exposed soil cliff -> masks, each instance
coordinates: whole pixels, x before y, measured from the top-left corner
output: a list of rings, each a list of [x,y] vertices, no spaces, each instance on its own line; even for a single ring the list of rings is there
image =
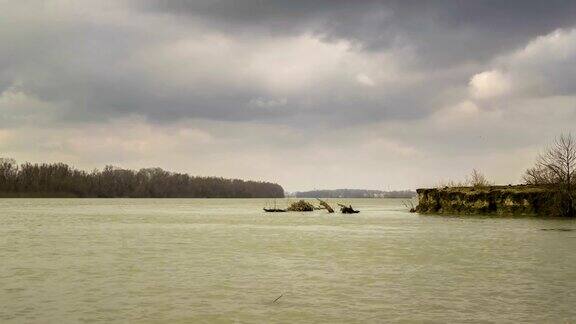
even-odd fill
[[[467,187],[461,187],[425,189],[417,189],[419,203],[415,210],[420,213],[455,214],[485,214],[508,215],[531,215],[548,216],[553,214],[553,191],[545,187],[540,187],[519,185],[517,186],[494,186],[481,188]]]

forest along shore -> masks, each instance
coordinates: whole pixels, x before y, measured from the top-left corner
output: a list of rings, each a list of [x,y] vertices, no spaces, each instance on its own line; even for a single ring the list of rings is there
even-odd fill
[[[0,158],[0,198],[284,198],[284,189],[279,185],[274,183],[239,180],[216,177],[205,177],[191,176],[187,174],[170,172],[159,168],[145,168],[138,170],[125,169],[107,166],[102,170],[94,170],[90,172],[82,171],[63,163],[47,163],[39,164],[25,163],[18,165],[14,159]]]

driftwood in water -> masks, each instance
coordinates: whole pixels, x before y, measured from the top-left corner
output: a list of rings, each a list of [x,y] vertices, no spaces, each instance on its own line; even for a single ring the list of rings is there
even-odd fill
[[[416,207],[414,206],[414,202],[411,200],[407,200],[409,201],[404,201],[402,202],[404,206],[408,209],[410,213],[415,213],[416,211]]]
[[[274,300],[273,303],[276,303],[279,299],[283,297],[283,294],[282,294]]]
[[[300,201],[292,203],[288,208],[287,211],[294,211],[305,212],[312,211],[314,210],[314,206],[308,202],[304,201],[305,200],[300,200]]]
[[[286,209],[270,208],[264,208],[262,209],[266,212],[284,212],[288,211]]]
[[[285,209],[277,208],[276,204],[276,200],[274,200],[274,206],[273,208],[269,208],[265,207],[262,209],[266,212],[286,212],[287,210]]]
[[[347,206],[341,204],[337,204],[340,206],[341,213],[346,214],[355,214],[361,212],[353,209],[351,205]]]
[[[334,211],[332,207],[326,202],[318,198],[316,198],[319,202],[320,205],[324,207],[324,209],[325,209],[330,213],[334,213]]]

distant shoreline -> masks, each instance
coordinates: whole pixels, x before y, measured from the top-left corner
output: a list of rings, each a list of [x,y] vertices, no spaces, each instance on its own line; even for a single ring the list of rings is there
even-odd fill
[[[356,198],[404,198],[409,199],[417,196],[416,191],[408,190],[386,191],[362,189],[335,189],[333,190],[317,190],[298,192],[290,193],[286,196],[297,198],[341,198],[345,199]]]

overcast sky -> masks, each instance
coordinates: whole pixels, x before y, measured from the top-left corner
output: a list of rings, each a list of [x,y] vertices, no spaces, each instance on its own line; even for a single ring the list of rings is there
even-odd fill
[[[173,171],[278,182],[288,191],[322,188],[400,189],[434,185],[449,179],[460,180],[475,167],[500,184],[519,182],[524,169],[532,165],[539,150],[561,132],[576,131],[576,1],[478,1],[208,0],[91,0],[0,0],[0,155],[23,162],[62,161],[84,169],[101,168],[107,164],[129,168],[157,166]]]

